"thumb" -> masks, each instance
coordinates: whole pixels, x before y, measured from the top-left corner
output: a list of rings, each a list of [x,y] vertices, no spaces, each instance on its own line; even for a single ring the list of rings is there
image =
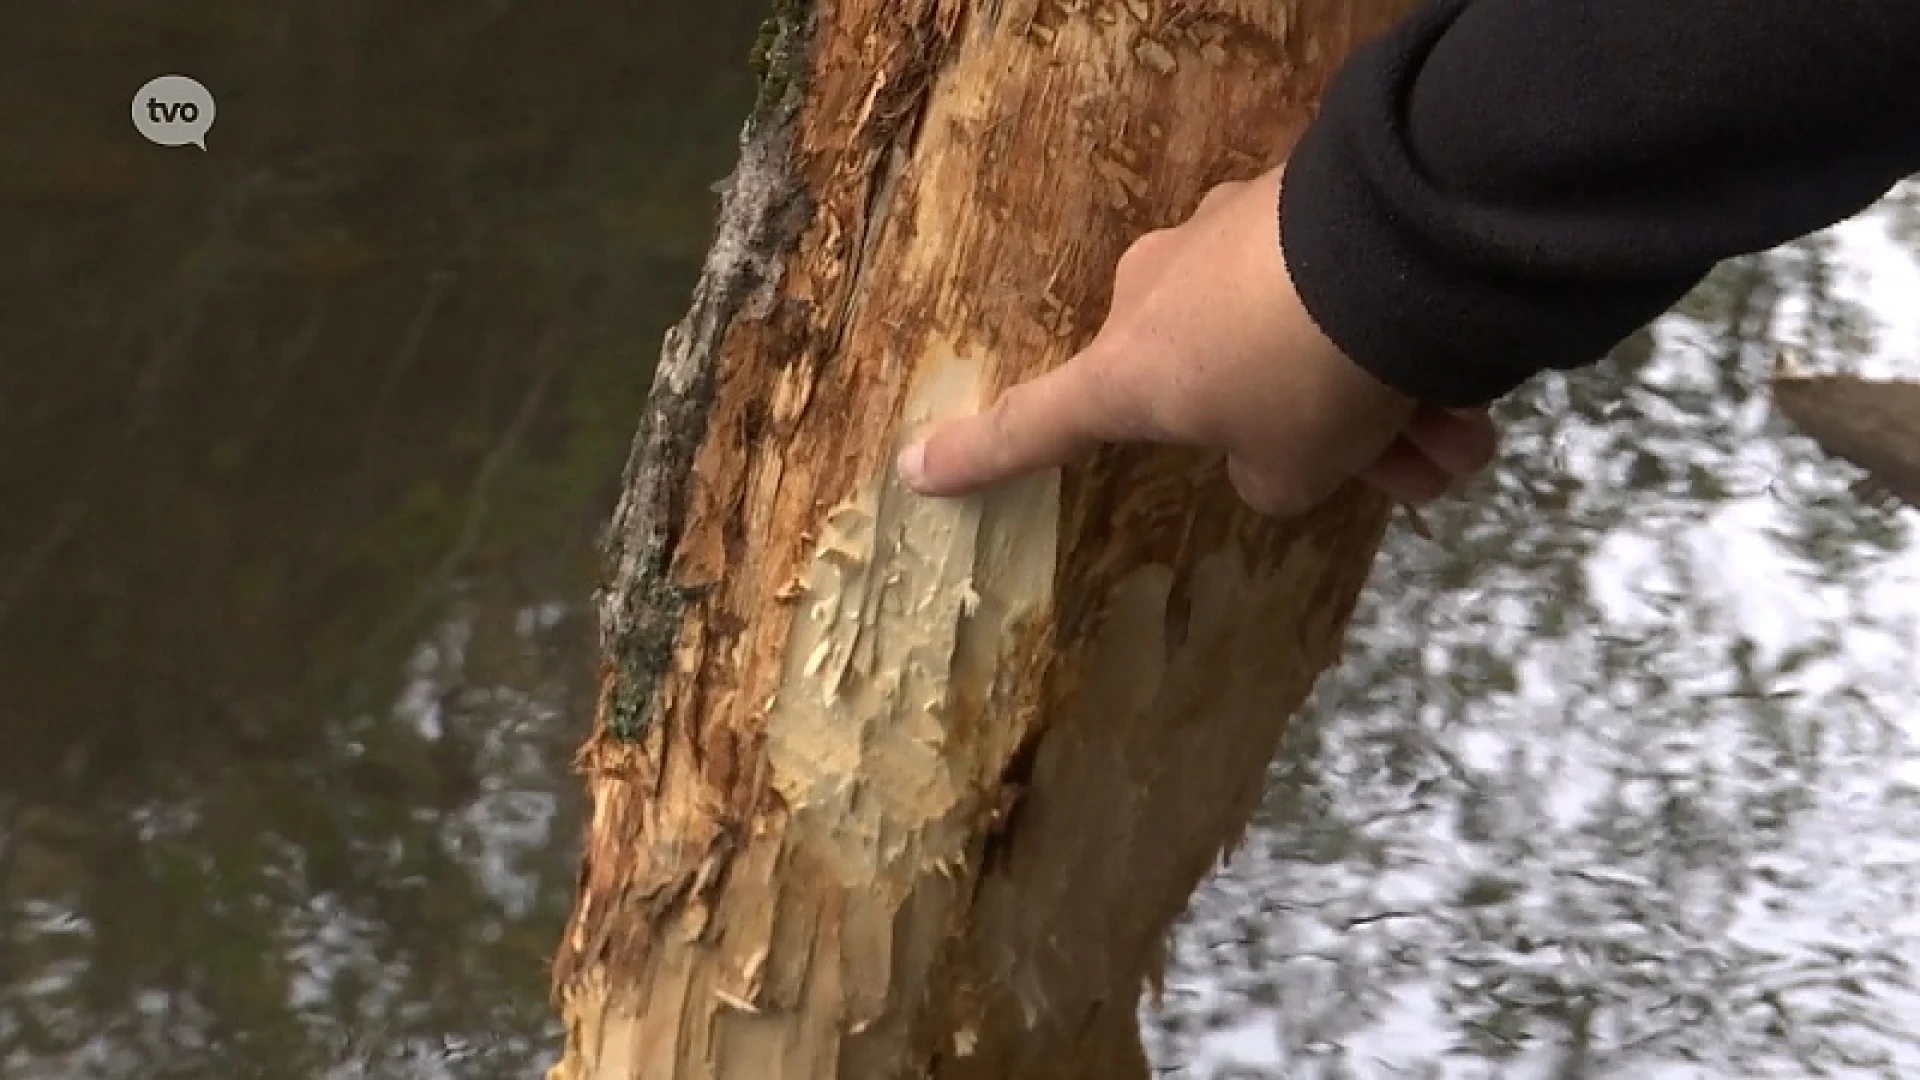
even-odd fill
[[[906,485],[922,495],[943,496],[963,495],[1041,469],[1062,466],[1103,443],[1125,435],[1115,410],[1102,404],[1111,395],[1110,378],[1096,370],[1088,352],[1083,352],[1059,367],[1002,393],[990,408],[978,414],[944,421],[900,453],[895,466]]]

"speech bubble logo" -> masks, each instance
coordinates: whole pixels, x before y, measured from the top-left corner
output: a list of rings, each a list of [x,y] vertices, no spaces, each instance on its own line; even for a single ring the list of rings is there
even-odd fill
[[[141,87],[134,97],[131,108],[132,122],[141,135],[157,145],[172,147],[192,145],[206,151],[205,136],[215,121],[216,107],[210,91],[198,81],[182,75],[165,75],[153,79]]]

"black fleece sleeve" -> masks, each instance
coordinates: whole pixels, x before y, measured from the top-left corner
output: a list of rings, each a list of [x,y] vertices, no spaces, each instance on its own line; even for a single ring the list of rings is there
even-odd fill
[[[1542,370],[1588,364],[1669,307],[1722,259],[1771,247],[1844,219],[1920,168],[1920,0],[1431,0],[1394,30],[1357,52],[1336,76],[1313,123],[1289,160],[1282,191],[1281,240],[1294,281],[1311,315],[1344,351],[1384,381],[1428,403],[1463,407],[1494,400]]]

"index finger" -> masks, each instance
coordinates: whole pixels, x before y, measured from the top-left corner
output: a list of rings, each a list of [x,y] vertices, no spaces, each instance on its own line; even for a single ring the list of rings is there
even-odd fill
[[[905,484],[920,494],[936,496],[962,495],[1042,469],[1061,466],[1122,433],[1113,409],[1105,407],[1098,379],[1085,352],[1055,369],[1003,392],[990,408],[975,415],[948,420],[900,453],[896,466]]]

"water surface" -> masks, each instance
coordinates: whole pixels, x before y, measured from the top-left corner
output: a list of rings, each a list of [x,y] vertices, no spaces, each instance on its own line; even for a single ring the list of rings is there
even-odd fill
[[[10,12],[15,51],[0,77],[11,115],[0,153],[0,780],[0,1073],[14,1078],[533,1076],[553,1049],[546,966],[571,896],[580,804],[568,758],[588,725],[595,549],[665,326],[683,310],[752,89],[745,59],[764,6],[759,0],[627,5],[259,0],[174,5],[88,0]],[[200,79],[220,103],[206,152],[148,145],[128,120],[134,89],[173,71]]]

